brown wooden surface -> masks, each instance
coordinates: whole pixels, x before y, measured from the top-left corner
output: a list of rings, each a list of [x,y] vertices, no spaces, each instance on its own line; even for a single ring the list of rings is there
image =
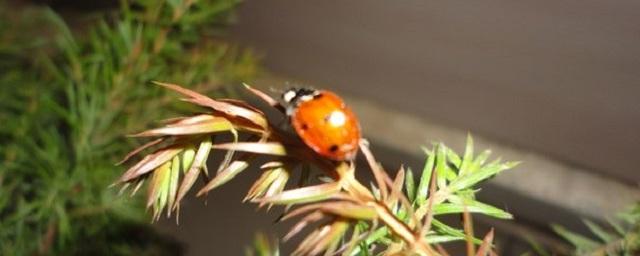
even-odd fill
[[[398,110],[429,118],[591,169],[631,184],[637,184],[640,179],[636,154],[640,149],[640,0],[605,1],[595,0],[554,1],[550,0],[522,1],[493,0],[485,1],[246,1],[242,8],[233,35],[239,42],[252,46],[265,53],[268,67],[278,73],[304,80],[317,81],[316,87],[331,88],[377,102]]]

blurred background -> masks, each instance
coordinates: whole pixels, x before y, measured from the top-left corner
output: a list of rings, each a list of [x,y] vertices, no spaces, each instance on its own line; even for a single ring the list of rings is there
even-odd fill
[[[311,3],[292,1],[250,1],[240,7],[237,24],[232,27],[234,39],[264,52],[266,68],[278,74],[317,83],[319,87],[327,87],[374,102],[393,110],[483,135],[501,142],[532,150],[559,160],[578,165],[631,185],[637,185],[640,179],[634,155],[640,150],[640,105],[637,99],[640,93],[640,36],[637,27],[640,4],[636,1],[618,1],[611,3],[596,1],[527,1],[516,3],[508,1],[485,1],[481,3],[462,1],[447,2],[413,1],[391,4],[386,1],[326,1]]]
[[[523,164],[483,186],[479,198],[515,214],[515,221],[499,221],[478,217],[479,231],[495,226],[501,255],[518,255],[530,249],[527,238],[533,238],[545,246],[567,248],[568,244],[551,231],[550,223],[556,223],[590,236],[580,218],[602,222],[639,199],[640,172],[637,168],[640,149],[640,19],[640,2],[633,0],[605,1],[505,1],[321,1],[244,1],[235,11],[234,21],[223,39],[253,50],[261,57],[263,70],[248,81],[258,88],[278,90],[294,83],[338,91],[355,110],[374,151],[390,170],[404,164],[420,170],[424,156],[419,146],[441,141],[461,152],[468,132],[476,138],[478,149],[488,148],[506,160],[522,160]],[[160,221],[156,228],[180,241],[188,255],[240,255],[257,230],[281,236],[287,227],[273,224],[279,213],[272,210],[268,218],[253,205],[240,203],[256,174],[245,174],[210,194],[205,201],[193,198],[182,207],[179,226],[171,219]],[[83,27],[83,22],[73,22],[82,12],[114,8],[114,4],[77,4],[72,1],[44,1],[55,6],[72,25]]]

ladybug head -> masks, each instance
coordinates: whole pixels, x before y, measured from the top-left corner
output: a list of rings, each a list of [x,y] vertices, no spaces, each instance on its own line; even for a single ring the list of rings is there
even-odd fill
[[[283,92],[281,96],[284,101],[287,105],[295,107],[295,106],[301,102],[307,101],[312,99],[317,95],[319,94],[319,91],[313,89],[307,88],[289,88]]]

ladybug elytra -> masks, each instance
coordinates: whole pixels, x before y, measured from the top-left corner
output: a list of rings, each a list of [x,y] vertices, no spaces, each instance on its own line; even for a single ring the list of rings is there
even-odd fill
[[[361,135],[360,127],[358,121],[353,112],[349,109],[341,98],[334,93],[324,90],[317,90],[302,88],[293,88],[286,91],[281,95],[287,106],[287,114],[290,118],[292,126],[303,142],[317,153],[332,160],[341,161],[354,159],[358,149],[358,145]]]

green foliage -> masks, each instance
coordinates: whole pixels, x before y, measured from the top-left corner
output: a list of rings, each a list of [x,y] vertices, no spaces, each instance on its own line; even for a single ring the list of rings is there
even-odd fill
[[[156,219],[165,208],[168,214],[179,209],[181,201],[200,176],[206,177],[206,185],[199,190],[198,196],[204,195],[234,178],[254,163],[254,158],[259,155],[267,157],[268,161],[260,166],[263,173],[248,190],[245,200],[264,206],[282,205],[288,210],[279,220],[300,219],[282,239],[286,241],[308,227],[314,227],[290,255],[316,255],[320,254],[367,255],[375,248],[383,248],[387,254],[412,253],[423,255],[438,255],[430,245],[465,239],[470,252],[479,244],[478,255],[485,255],[491,252],[493,232],[489,232],[482,240],[474,237],[470,227],[470,212],[506,219],[513,217],[509,213],[475,199],[476,187],[479,183],[516,166],[516,162],[503,162],[499,159],[487,163],[488,150],[477,156],[473,155],[473,139],[469,136],[464,156],[460,156],[443,144],[437,144],[431,149],[426,149],[427,158],[419,183],[415,184],[413,173],[400,168],[393,180],[376,160],[363,139],[358,144],[374,176],[375,182],[369,190],[355,176],[356,170],[365,172],[352,161],[328,161],[298,140],[273,126],[262,111],[243,102],[213,99],[174,84],[159,84],[182,95],[184,100],[202,107],[205,113],[173,119],[162,127],[141,132],[136,136],[157,138],[152,142],[133,151],[124,160],[155,148],[124,172],[117,182],[125,187],[134,185],[133,194],[146,180],[149,187],[147,206],[152,209]],[[205,161],[213,150],[227,150],[226,157],[220,163],[215,174],[207,171]],[[444,214],[463,214],[466,223],[463,229],[452,227],[437,219]],[[260,91],[247,86],[248,90],[284,114],[284,109],[277,101]],[[290,178],[298,171],[303,172],[295,187],[286,189]],[[317,181],[308,181],[311,166],[323,173]],[[232,142],[219,142],[214,139],[222,133],[235,135]],[[266,254],[270,252],[263,242],[259,242],[255,252]],[[239,132],[251,134],[239,141]]]
[[[411,204],[414,215],[407,215],[407,210],[400,207],[393,207],[395,215],[408,225],[412,225],[410,220],[414,217],[421,219],[427,214],[425,207],[432,207],[432,215],[472,212],[500,218],[511,218],[511,215],[501,210],[474,200],[475,190],[469,190],[480,182],[499,173],[504,170],[512,168],[518,163],[512,162],[502,162],[498,160],[485,164],[490,152],[486,151],[477,156],[473,156],[473,140],[469,137],[463,158],[441,143],[435,144],[432,149],[425,149],[426,155],[426,161],[417,190],[412,170],[408,170],[405,175],[404,184],[407,198]],[[351,237],[346,236],[342,237],[344,245],[341,255],[384,255],[398,253],[398,240],[387,225],[376,229],[369,222],[360,220],[352,224],[356,226]],[[431,219],[433,228],[426,227],[426,241],[430,244],[438,244],[460,240],[466,240],[470,243],[482,244],[477,255],[488,255],[493,236],[491,232],[485,237],[484,241],[471,237],[467,231],[449,226],[436,219]],[[248,255],[277,255],[277,246],[265,239],[264,234],[259,234],[254,242],[254,246],[248,251]],[[354,209],[346,209],[343,218],[346,214],[356,216]],[[452,188],[451,184],[468,184],[465,188],[456,187]],[[438,251],[428,255],[446,255],[446,252]],[[370,248],[378,248],[377,252],[383,250],[383,254],[376,253]],[[440,184],[437,189],[430,184]],[[437,181],[430,181],[434,177],[433,170]],[[449,176],[445,176],[444,172],[450,172]],[[438,172],[444,174],[438,177]]]
[[[410,202],[412,209],[407,210],[400,207],[393,213],[405,222],[410,224],[411,218],[424,219],[429,214],[436,216],[448,214],[461,214],[465,212],[481,214],[502,219],[511,219],[512,215],[498,208],[481,202],[475,199],[478,184],[496,175],[505,170],[511,169],[517,166],[518,162],[503,162],[499,159],[486,163],[491,151],[485,151],[475,157],[474,152],[473,141],[469,135],[463,157],[462,157],[442,143],[437,143],[431,149],[424,148],[426,156],[425,164],[418,183],[414,181],[414,173],[409,169],[406,174],[404,185],[406,195]],[[434,218],[432,222],[433,227],[425,234],[427,242],[435,244],[452,241],[469,239],[464,230],[450,226]],[[384,241],[393,241],[393,236],[383,227],[371,234],[361,244],[361,248],[369,248],[374,245],[384,244]],[[481,240],[473,238],[474,242],[479,244]],[[432,177],[435,177],[434,186],[432,188]],[[413,212],[413,215],[408,215],[407,212]]]
[[[262,233],[257,233],[256,237],[255,237],[253,245],[251,247],[247,247],[245,251],[245,255],[250,256],[279,256],[280,254],[278,243],[273,241],[270,241],[266,234]]]
[[[573,254],[578,255],[619,255],[623,256],[640,254],[640,203],[636,203],[627,210],[620,213],[617,219],[609,221],[608,226],[603,226],[588,220],[583,221],[592,233],[594,238],[590,238],[571,231],[559,225],[553,225],[552,227],[556,233],[573,245],[575,249]]]
[[[0,119],[3,123],[0,128],[0,255],[52,254],[57,255],[106,253],[112,254],[171,253],[157,244],[165,240],[151,234],[152,230],[138,223],[144,222],[144,207],[139,200],[119,197],[116,190],[107,188],[117,176],[113,166],[132,144],[123,138],[121,133],[136,131],[148,126],[149,122],[165,116],[166,110],[175,110],[164,97],[165,91],[149,85],[151,80],[169,80],[198,85],[198,90],[210,92],[229,82],[249,79],[257,73],[254,55],[215,39],[231,18],[231,11],[238,1],[234,0],[183,1],[179,0],[124,2],[118,11],[104,15],[82,32],[72,32],[60,17],[50,10],[37,8],[17,13],[0,3]],[[140,232],[149,233],[143,237],[132,236]]]

